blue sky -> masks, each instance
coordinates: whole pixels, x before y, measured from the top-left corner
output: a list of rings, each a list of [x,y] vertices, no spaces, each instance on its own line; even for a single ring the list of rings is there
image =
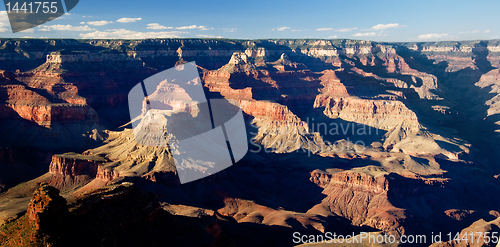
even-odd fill
[[[4,7],[0,9],[0,37],[7,38],[23,37],[72,38],[168,38],[172,37],[193,38],[226,38],[249,39],[284,38],[319,38],[323,39],[344,38],[393,42],[490,39],[500,39],[500,31],[498,17],[500,9],[500,1],[460,1],[456,0],[410,1],[358,1],[354,0],[304,1],[289,0],[285,1],[224,1],[179,0],[173,1],[158,1],[148,0],[136,1],[124,0],[120,1],[114,0],[80,0],[79,4],[68,14],[45,24],[16,34],[12,33]]]

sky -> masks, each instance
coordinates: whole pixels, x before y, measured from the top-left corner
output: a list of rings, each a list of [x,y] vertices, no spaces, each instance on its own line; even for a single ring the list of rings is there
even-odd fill
[[[350,39],[392,42],[401,42],[492,39],[500,39],[500,30],[499,21],[500,1],[471,1],[449,0],[417,1],[369,1],[346,0],[306,1],[289,0],[285,1],[259,0],[253,1],[231,0],[208,1],[204,0],[164,0],[160,1],[146,0],[137,1],[123,0],[80,0],[77,6],[68,13],[54,20],[28,30],[13,34],[7,17],[6,6],[0,9],[0,38],[55,38],[108,39],[179,38],[216,38],[249,39],[286,38]]]

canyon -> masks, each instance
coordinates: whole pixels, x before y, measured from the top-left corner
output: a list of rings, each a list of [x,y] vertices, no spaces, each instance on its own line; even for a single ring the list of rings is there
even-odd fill
[[[163,224],[169,229],[182,220],[182,230],[196,232],[203,241],[188,241],[189,232],[178,231],[177,245],[223,245],[223,241],[239,246],[262,244],[244,233],[261,234],[269,239],[268,245],[292,246],[292,232],[306,234],[375,232],[399,237],[410,234],[430,235],[434,232],[464,232],[474,229],[498,229],[500,201],[495,195],[500,192],[499,173],[499,126],[500,41],[388,43],[353,40],[284,40],[168,39],[139,40],[0,39],[0,221],[4,222],[1,232],[18,239],[27,238],[12,229],[44,220],[32,213],[37,209],[33,202],[47,197],[56,198],[62,209],[49,212],[66,225],[88,232],[75,226],[87,214],[106,225],[121,220],[113,215],[103,217],[99,208],[123,210],[121,204],[129,199],[139,207],[144,207],[133,198],[147,198],[155,208],[143,208],[136,214],[126,208],[131,216],[123,227],[110,230],[114,237],[135,230],[129,223],[149,219],[148,228]],[[190,61],[195,61],[207,99],[224,98],[241,108],[246,126],[249,151],[243,159],[219,173],[185,184],[180,184],[171,148],[140,145],[135,139],[128,107],[128,93],[137,84],[156,73]],[[48,227],[41,239],[29,236],[30,241],[72,241],[53,237],[62,233],[58,227]],[[167,101],[173,108],[183,106],[181,102]],[[119,194],[104,200],[106,191]],[[104,228],[95,228],[104,237]],[[147,235],[152,243],[159,239]]]

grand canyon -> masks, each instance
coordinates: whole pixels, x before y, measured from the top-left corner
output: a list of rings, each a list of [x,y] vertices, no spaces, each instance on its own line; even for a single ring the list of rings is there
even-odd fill
[[[398,242],[404,236],[426,236],[426,243],[414,243],[422,246],[496,246],[496,241],[468,243],[447,238],[447,233],[500,232],[500,134],[500,40],[389,43],[346,39],[280,39],[258,40],[201,39],[87,40],[63,39],[0,39],[0,233],[0,246],[296,246],[324,246],[324,243],[295,242],[294,234],[317,236],[330,232],[354,236],[364,233],[393,236]],[[239,162],[221,172],[184,184],[180,183],[170,148],[145,146],[135,140],[129,112],[128,93],[136,84],[159,72],[194,60],[207,98],[223,98],[236,103],[242,110],[247,132],[248,152]],[[432,236],[439,232],[443,234],[443,242],[431,243]]]

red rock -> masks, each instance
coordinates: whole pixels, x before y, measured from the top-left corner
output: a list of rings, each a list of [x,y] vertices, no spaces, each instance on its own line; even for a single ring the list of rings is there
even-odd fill
[[[94,178],[97,174],[98,166],[104,162],[102,161],[98,161],[90,159],[86,160],[82,157],[78,159],[72,157],[68,157],[64,155],[54,155],[50,164],[49,168],[49,172],[57,175],[68,176],[88,175]]]
[[[34,222],[35,226],[35,230],[46,231],[45,227],[50,227],[58,223],[57,220],[64,216],[68,211],[66,201],[63,197],[59,195],[59,190],[51,186],[44,184],[33,193],[33,197],[30,201],[28,208],[27,215],[29,219]]]

